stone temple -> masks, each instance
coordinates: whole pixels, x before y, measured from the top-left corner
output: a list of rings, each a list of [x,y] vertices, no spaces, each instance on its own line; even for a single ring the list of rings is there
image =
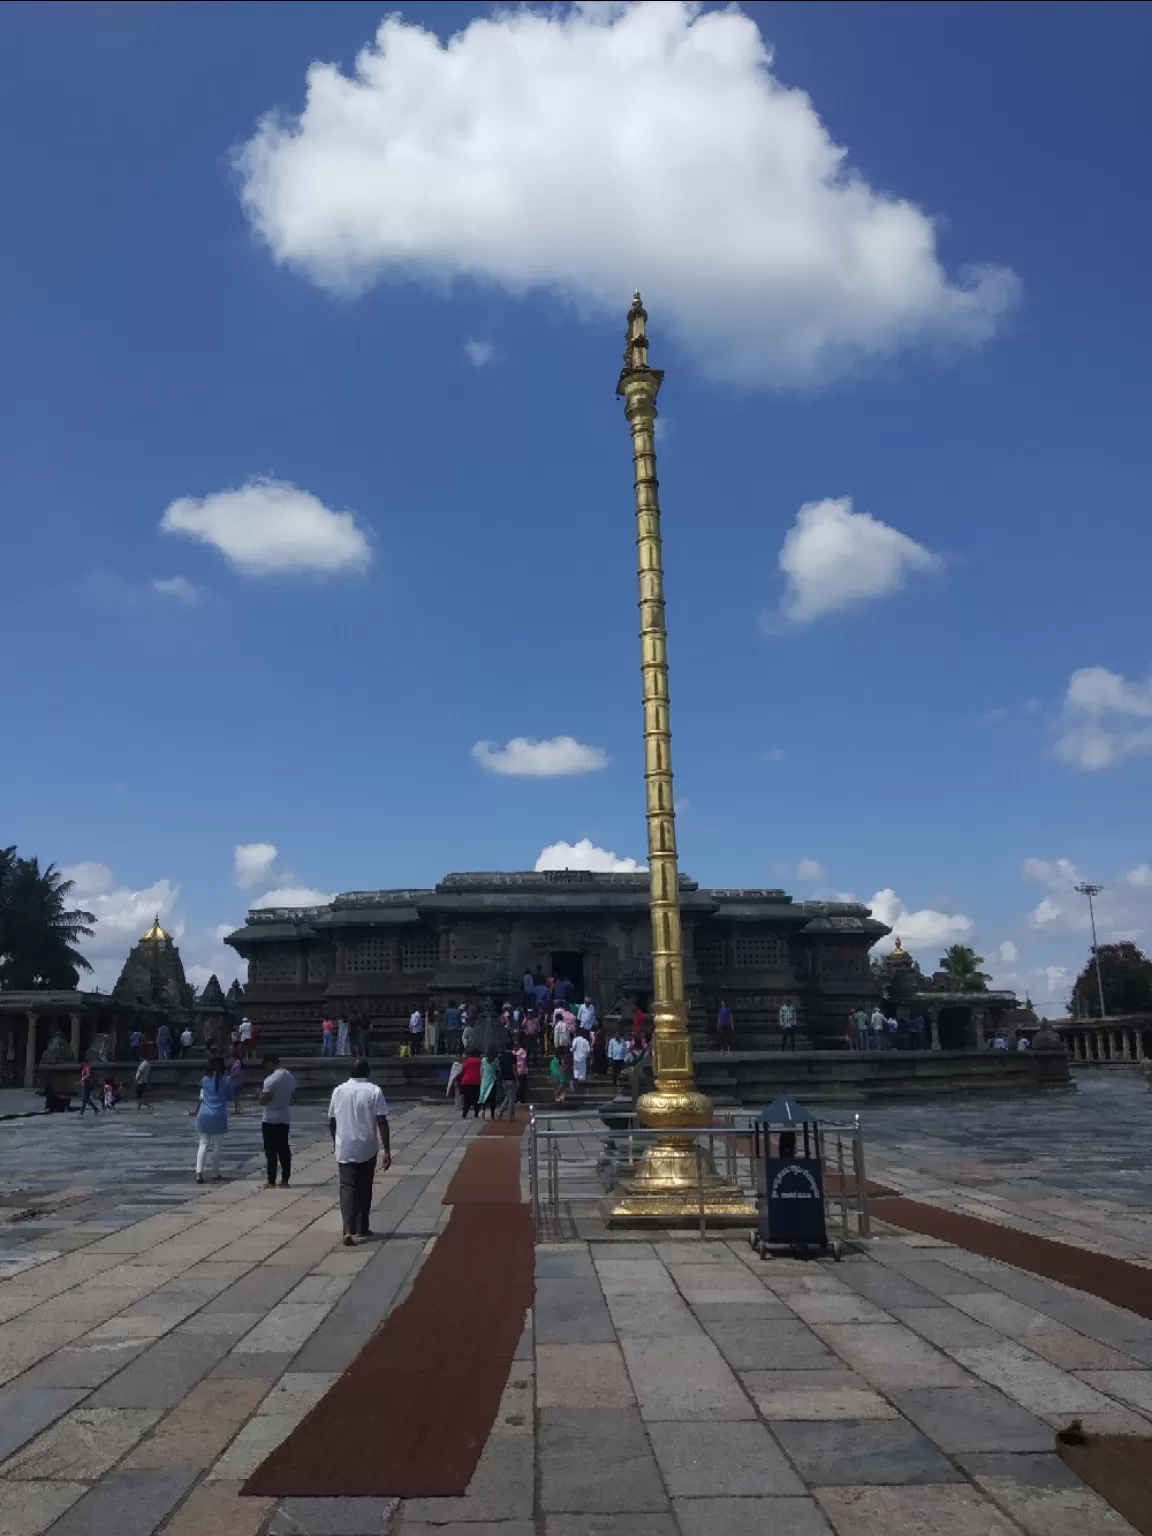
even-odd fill
[[[225,941],[250,963],[244,1003],[264,1042],[315,1049],[321,1018],[327,1013],[359,1013],[373,1022],[378,1039],[403,1038],[411,1009],[466,999],[493,1003],[518,998],[525,969],[566,976],[606,1014],[626,1012],[649,1003],[652,970],[648,875],[568,871],[449,874],[433,888],[346,893],[319,907],[258,909]],[[843,1046],[847,1011],[880,995],[869,965],[869,948],[890,930],[858,903],[797,902],[778,889],[706,889],[682,874],[679,883],[690,1028],[702,1043],[723,999],[732,1008],[744,1048],[777,1042],[777,1009],[786,1001],[795,1005],[801,1030],[817,1046]]]

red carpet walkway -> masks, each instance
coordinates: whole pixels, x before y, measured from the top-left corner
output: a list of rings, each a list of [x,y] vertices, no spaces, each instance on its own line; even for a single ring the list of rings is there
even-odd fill
[[[1126,1261],[913,1200],[886,1190],[870,1200],[872,1215],[885,1223],[927,1235],[1080,1290],[1145,1318],[1152,1319],[1152,1276],[1148,1270]]]
[[[442,1497],[463,1495],[494,1423],[533,1294],[533,1243],[530,1211],[519,1195],[520,1141],[514,1136],[472,1141],[443,1200],[455,1208],[419,1272],[409,1297],[397,1307],[330,1391],[246,1483],[243,1493],[275,1497]]]

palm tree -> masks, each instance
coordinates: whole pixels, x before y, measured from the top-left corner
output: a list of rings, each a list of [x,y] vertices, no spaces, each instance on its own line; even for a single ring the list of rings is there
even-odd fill
[[[971,947],[954,943],[939,961],[940,968],[946,972],[955,991],[985,991],[990,977],[980,969],[985,962],[984,957],[977,955]]]
[[[95,915],[83,910],[69,910],[66,903],[74,885],[52,864],[41,871],[37,858],[20,859],[14,847],[0,849],[0,989],[75,988],[81,972],[93,969],[78,947],[80,939],[92,937]]]

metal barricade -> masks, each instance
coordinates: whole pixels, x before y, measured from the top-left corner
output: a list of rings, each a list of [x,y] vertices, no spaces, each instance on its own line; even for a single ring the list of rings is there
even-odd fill
[[[538,1242],[545,1218],[556,1232],[560,1230],[562,1203],[599,1202],[608,1191],[602,1187],[593,1192],[576,1188],[574,1179],[567,1180],[562,1147],[591,1139],[603,1148],[594,1168],[598,1176],[608,1161],[604,1153],[617,1148],[623,1133],[605,1126],[598,1111],[562,1111],[539,1113],[532,1108],[529,1123],[529,1180],[534,1239]],[[843,1242],[871,1237],[863,1133],[858,1114],[850,1124],[820,1123],[825,1170],[825,1205],[828,1227]],[[715,1168],[718,1142],[722,1151],[725,1178],[755,1195],[761,1195],[762,1175],[753,1150],[755,1116],[745,1109],[716,1111],[729,1124],[685,1129],[679,1133],[695,1139],[700,1231],[706,1239],[705,1171],[708,1161]],[[635,1113],[614,1116],[629,1122],[622,1156],[614,1162],[617,1175],[631,1171],[654,1133],[644,1128]]]

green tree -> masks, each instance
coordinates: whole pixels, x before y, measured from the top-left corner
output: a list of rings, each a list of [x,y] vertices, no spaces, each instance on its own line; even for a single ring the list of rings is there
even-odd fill
[[[91,967],[78,947],[80,940],[92,936],[95,916],[87,911],[69,909],[67,902],[74,885],[51,864],[42,871],[36,858],[20,858],[15,847],[0,848],[0,989],[68,989],[77,986],[80,971],[91,971]]]
[[[978,955],[969,946],[953,944],[939,961],[940,968],[948,975],[954,991],[986,991],[989,976],[980,969],[985,962],[984,957]]]
[[[1152,961],[1134,942],[1123,942],[1100,945],[1098,951],[1106,1012],[1109,1016],[1135,1013],[1152,1012]],[[1074,984],[1070,1012],[1081,1016],[1100,1017],[1100,1001],[1095,959],[1091,955]]]

